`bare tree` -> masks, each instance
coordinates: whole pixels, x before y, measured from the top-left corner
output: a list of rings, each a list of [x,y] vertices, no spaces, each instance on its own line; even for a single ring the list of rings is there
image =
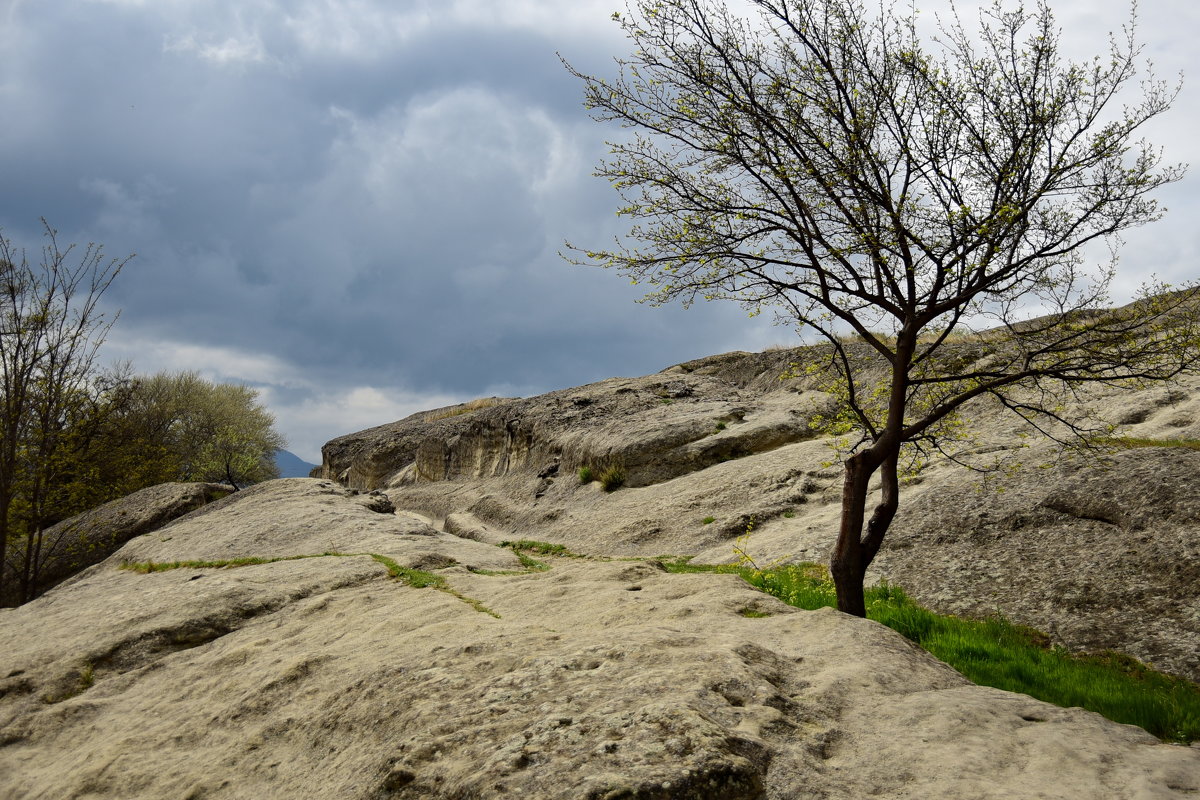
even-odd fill
[[[19,563],[12,565],[21,597],[30,594],[40,555],[42,532],[68,426],[92,395],[96,353],[115,318],[107,318],[99,306],[100,298],[130,258],[106,260],[101,247],[91,244],[78,253],[74,245],[59,247],[56,231],[43,220],[45,240],[39,265],[30,264],[25,252],[0,235],[0,596],[5,596],[6,567],[14,532],[23,537]],[[23,524],[15,525],[17,512]]]
[[[1132,19],[1103,55],[1079,64],[1062,59],[1054,16],[1043,2],[1034,13],[997,2],[980,13],[980,29],[971,35],[954,12],[927,42],[919,35],[915,12],[869,11],[860,0],[750,0],[762,15],[759,25],[733,16],[724,4],[698,0],[636,0],[629,15],[615,15],[634,48],[613,79],[571,72],[585,82],[586,105],[597,119],[630,128],[596,170],[620,191],[633,228],[612,250],[587,250],[584,262],[611,267],[650,287],[650,302],[731,299],[757,311],[772,307],[800,330],[811,328],[826,339],[847,417],[861,436],[846,459],[840,530],[831,565],[841,611],[865,616],[862,582],[899,507],[899,457],[904,446],[936,447],[942,429],[967,402],[988,397],[1043,428],[1083,434],[1082,422],[1064,411],[1063,398],[1083,385],[1167,380],[1197,365],[1198,327],[1195,288],[1172,293],[1163,285],[1148,286],[1140,303],[1105,312],[1121,232],[1161,216],[1151,192],[1184,174],[1181,166],[1163,166],[1159,150],[1135,138],[1146,123],[1166,111],[1178,92],[1153,78],[1140,83],[1131,103],[1123,100],[1140,57]],[[995,328],[967,355],[958,349],[959,332]],[[1111,246],[1108,262],[1089,266],[1096,243]],[[869,481],[880,476],[880,496],[868,519]],[[868,355],[885,375],[881,383],[860,369]]]

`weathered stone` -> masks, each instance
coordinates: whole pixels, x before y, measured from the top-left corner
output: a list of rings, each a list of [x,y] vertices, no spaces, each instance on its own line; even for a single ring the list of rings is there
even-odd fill
[[[514,567],[512,552],[438,533],[412,517],[375,514],[330,482],[298,479],[264,484],[213,504],[157,533],[133,540],[108,560],[22,608],[0,610],[0,796],[17,800],[45,797],[121,798],[208,797],[464,798],[468,797],[726,799],[819,797],[834,800],[868,797],[1181,798],[1200,792],[1200,749],[1161,744],[1146,733],[1081,711],[977,686],[877,623],[824,611],[801,612],[755,591],[732,575],[669,575],[653,562],[601,562],[551,558],[549,572],[485,576],[456,565],[439,571],[452,593],[392,581],[372,552],[409,565],[436,554],[459,565]],[[118,568],[121,562],[315,554],[315,550],[348,553],[221,569],[190,567],[140,574]]]
[[[691,362],[640,379],[615,379],[487,409],[448,428],[427,429],[408,466],[398,464],[390,494],[396,505],[442,518],[467,511],[500,538],[535,538],[564,544],[579,552],[618,555],[694,554],[699,562],[733,561],[735,540],[750,534],[742,549],[760,564],[789,560],[825,562],[836,535],[842,476],[834,440],[813,438],[810,422],[831,403],[807,378],[779,379],[805,352],[781,350],[760,354],[732,353]],[[938,611],[1001,615],[1050,632],[1054,642],[1078,650],[1113,649],[1133,655],[1163,669],[1200,681],[1200,600],[1197,594],[1194,481],[1200,454],[1185,448],[1143,448],[1122,453],[1064,456],[1000,407],[981,403],[964,411],[964,421],[975,440],[957,445],[960,457],[983,463],[1006,458],[1022,467],[1013,475],[977,473],[936,458],[905,480],[898,517],[868,578],[889,578]],[[1087,413],[1123,426],[1117,433],[1146,441],[1200,438],[1200,379],[1145,390],[1093,392]],[[626,468],[625,488],[610,494],[574,479],[579,466],[591,466],[595,475],[612,463]],[[561,476],[550,483],[536,473],[557,458]],[[690,397],[665,397],[676,381],[690,387]]]

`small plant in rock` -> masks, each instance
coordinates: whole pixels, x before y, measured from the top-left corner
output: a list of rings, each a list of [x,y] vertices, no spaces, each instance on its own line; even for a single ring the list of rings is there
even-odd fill
[[[581,484],[584,485],[588,484],[597,479],[591,467],[587,466],[580,466],[578,473],[579,479]]]
[[[747,551],[750,537],[754,529],[756,520],[751,516],[746,525],[745,532],[736,539],[733,548],[734,553],[737,557],[737,566],[751,569],[757,571],[760,569],[753,559]]]
[[[750,554],[748,550],[750,538],[755,528],[757,521],[756,516],[750,516],[746,524],[745,532],[734,541],[733,551],[737,559],[734,566],[738,569],[747,570],[752,574],[762,574],[767,571],[778,569],[782,565],[792,556],[788,555],[780,557],[760,567]]]
[[[59,694],[45,694],[40,698],[44,704],[55,704],[78,696],[93,686],[95,681],[94,666],[89,662],[84,662],[79,669],[76,683]]]
[[[1127,449],[1153,447],[1178,448],[1200,450],[1200,440],[1194,439],[1174,439],[1122,437],[1097,437],[1092,440],[1093,444],[1103,447],[1111,447],[1117,449]]]
[[[772,615],[768,612],[762,611],[758,609],[750,607],[740,609],[739,613],[740,615],[747,618],[764,618]]]
[[[724,421],[718,421],[715,426],[716,431],[721,431],[725,430],[727,426]]]
[[[709,525],[716,521],[716,518],[712,516],[707,516],[701,521],[705,525]]]
[[[789,510],[782,513],[783,518],[794,518],[795,516],[794,511]]]
[[[599,479],[605,492],[612,492],[624,485],[626,480],[626,474],[624,469],[616,465],[607,467],[599,477]]]
[[[478,410],[495,406],[503,402],[501,398],[491,397],[475,399],[461,405],[441,410],[428,412],[423,418],[424,422],[428,423],[444,419],[471,413]]]

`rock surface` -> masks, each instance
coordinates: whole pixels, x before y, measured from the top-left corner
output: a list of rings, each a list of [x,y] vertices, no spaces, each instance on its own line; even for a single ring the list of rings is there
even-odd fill
[[[837,531],[842,476],[833,440],[815,438],[809,422],[832,403],[809,378],[779,378],[807,355],[798,349],[726,354],[671,367],[656,375],[613,379],[427,422],[423,415],[334,440],[324,447],[325,472],[362,488],[384,487],[397,506],[449,524],[476,526],[493,540],[531,538],[564,544],[580,553],[617,555],[694,554],[699,562],[731,562],[737,538],[752,533],[741,545],[760,565],[781,560],[826,562]],[[965,415],[974,438],[958,448],[975,461],[1007,456],[1018,469],[1013,474],[973,472],[943,460],[930,462],[902,488],[901,508],[868,579],[886,578],[904,586],[920,601],[945,613],[998,613],[1049,632],[1055,642],[1077,650],[1115,649],[1157,666],[1200,682],[1200,544],[1195,535],[1200,497],[1187,486],[1200,465],[1200,452],[1176,447],[1157,447],[1068,459],[1005,411],[982,403]],[[1200,439],[1200,379],[1192,377],[1170,386],[1097,394],[1089,399],[1089,413],[1118,426],[1119,435],[1167,442]],[[581,486],[577,471],[587,465],[596,474],[611,464],[625,468],[625,487],[607,494],[597,482]]]
[[[43,565],[40,572],[40,584],[43,591],[86,568],[103,560],[132,538],[152,531],[228,493],[230,488],[219,484],[171,482],[148,487],[51,526],[43,532]],[[0,605],[15,605],[18,597],[6,591],[6,597],[0,598]],[[11,572],[4,584],[15,593],[17,586],[17,576]],[[20,560],[20,553],[9,553],[14,563]]]
[[[355,494],[322,480],[273,481],[234,495],[144,537],[31,604],[0,611],[0,792],[4,798],[487,798],[706,798],[726,800],[889,797],[1004,798],[1184,798],[1200,794],[1200,749],[1161,744],[1140,730],[1093,715],[974,685],[885,627],[831,611],[801,612],[751,589],[734,576],[666,574],[655,562],[552,559],[548,572],[479,574],[520,569],[511,551],[437,531],[411,514],[390,514],[377,495]],[[143,574],[118,568],[122,562],[316,555],[220,570],[193,566]],[[450,591],[413,587],[393,579],[370,553],[439,572]]]

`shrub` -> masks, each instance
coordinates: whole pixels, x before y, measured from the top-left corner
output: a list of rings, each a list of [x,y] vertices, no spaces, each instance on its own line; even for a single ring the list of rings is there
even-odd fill
[[[578,473],[580,482],[582,484],[588,484],[597,479],[591,467],[587,466],[581,466]]]

